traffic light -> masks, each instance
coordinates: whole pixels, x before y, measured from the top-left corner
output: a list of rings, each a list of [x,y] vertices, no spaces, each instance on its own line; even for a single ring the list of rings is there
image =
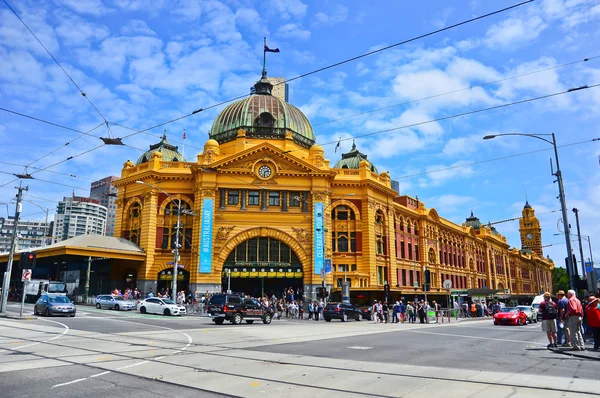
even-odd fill
[[[386,294],[390,292],[390,285],[386,283],[385,285],[384,283],[384,291]]]
[[[426,291],[430,291],[431,283],[431,271],[429,270],[425,270],[424,275],[425,280],[424,283],[424,290]]]
[[[35,268],[36,262],[36,253],[34,252],[28,252],[30,253],[26,253],[26,264],[25,268],[27,269],[31,269]]]
[[[316,290],[316,294],[318,298],[323,298],[328,297],[328,293],[329,294],[325,287],[317,287]]]

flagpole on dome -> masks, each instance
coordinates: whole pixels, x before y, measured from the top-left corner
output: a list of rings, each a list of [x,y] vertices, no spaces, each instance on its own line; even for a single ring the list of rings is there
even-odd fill
[[[266,37],[264,37],[263,57],[263,63],[262,78],[264,78],[267,76],[266,67],[266,54],[267,50]]]
[[[185,159],[184,151],[185,147],[186,133],[186,129],[184,128],[183,136],[182,149],[182,158]]]

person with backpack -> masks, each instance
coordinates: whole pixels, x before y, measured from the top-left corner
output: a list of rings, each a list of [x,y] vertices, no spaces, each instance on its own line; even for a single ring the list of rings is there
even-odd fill
[[[546,332],[549,343],[547,347],[549,349],[557,346],[557,337],[556,320],[558,312],[556,304],[551,300],[551,294],[547,291],[544,295],[544,301],[540,303],[539,310],[542,314],[542,330]]]

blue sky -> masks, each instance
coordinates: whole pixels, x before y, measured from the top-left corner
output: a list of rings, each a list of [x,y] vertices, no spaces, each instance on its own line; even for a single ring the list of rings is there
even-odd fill
[[[268,37],[269,46],[281,48],[281,54],[269,54],[268,75],[288,78],[518,2],[499,1],[312,1],[292,0],[254,1],[66,0],[40,1],[12,0],[14,8],[74,79],[107,120],[139,130],[247,92],[261,72],[263,35]],[[290,83],[290,102],[300,107],[313,123],[319,144],[546,94],[600,82],[600,58],[480,87],[469,87],[600,55],[599,38],[600,3],[592,0],[544,0],[322,72]],[[538,140],[509,136],[483,142],[483,135],[497,133],[556,133],[559,146],[598,138],[600,89],[591,89],[539,101],[358,139],[357,144],[382,171],[386,170],[400,183],[401,193],[416,196],[449,220],[462,223],[472,209],[483,222],[519,217],[526,195],[542,219],[543,244],[556,244],[544,249],[562,266],[566,250],[558,231],[558,212],[557,189],[550,172],[548,151],[474,165],[470,163],[551,147]],[[87,132],[103,121],[6,6],[0,3],[0,58],[4,62],[0,79],[0,106]],[[101,141],[0,111],[0,156],[4,162],[25,165],[62,146],[62,148],[31,166],[46,167],[99,145]],[[600,141],[559,148],[569,208],[579,207],[583,234],[600,243],[600,180],[598,176]],[[141,152],[128,147],[103,147],[49,169],[78,176],[74,178],[46,171],[35,174],[37,178],[88,190],[91,180],[119,174],[124,161],[137,159]],[[166,126],[170,141],[180,142],[184,127],[187,131],[185,156],[194,159],[204,142],[219,107]],[[29,180],[29,195],[51,200],[28,199],[53,209],[52,202],[70,194],[73,188]],[[162,133],[163,127],[124,140],[131,147],[147,149]],[[518,221],[497,225],[512,246],[519,246]],[[14,198],[16,182],[0,187],[0,200],[7,202]],[[26,203],[23,212],[29,218],[41,218],[38,207]],[[385,107],[389,109],[335,122],[331,120]],[[324,149],[332,164],[340,157],[331,144]],[[390,106],[462,89],[456,93],[398,106]],[[23,173],[23,167],[1,165],[4,172]],[[122,137],[131,131],[112,126],[112,135]],[[11,182],[11,175],[1,174],[0,185]],[[92,134],[107,136],[103,125]],[[341,148],[349,151],[352,141],[344,141]],[[453,166],[462,166],[439,172],[432,171]],[[76,194],[87,194],[86,190],[75,189]]]

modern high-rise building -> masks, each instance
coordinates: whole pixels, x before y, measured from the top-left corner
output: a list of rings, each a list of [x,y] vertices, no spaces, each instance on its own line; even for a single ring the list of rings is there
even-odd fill
[[[108,211],[107,207],[100,204],[98,200],[84,197],[74,196],[70,197],[64,197],[63,200],[58,202],[57,210],[55,215],[53,231],[53,242],[57,242],[78,236],[87,234],[94,235],[105,235]]]
[[[45,246],[51,243],[52,222],[48,222],[35,220],[19,220],[17,227],[17,250],[25,250]],[[14,225],[14,217],[5,218],[0,216],[0,252],[8,252],[10,249]]]
[[[114,176],[110,176],[91,183],[90,190],[90,198],[98,200],[101,205],[107,207],[107,219],[105,236],[114,236],[114,225],[116,210],[116,206],[115,202],[118,190],[113,185],[114,181],[118,180],[118,177]]]
[[[284,83],[286,79],[282,77],[268,77],[267,80],[273,85],[272,92],[272,96],[276,97],[286,102],[289,102],[289,87],[287,83]]]

